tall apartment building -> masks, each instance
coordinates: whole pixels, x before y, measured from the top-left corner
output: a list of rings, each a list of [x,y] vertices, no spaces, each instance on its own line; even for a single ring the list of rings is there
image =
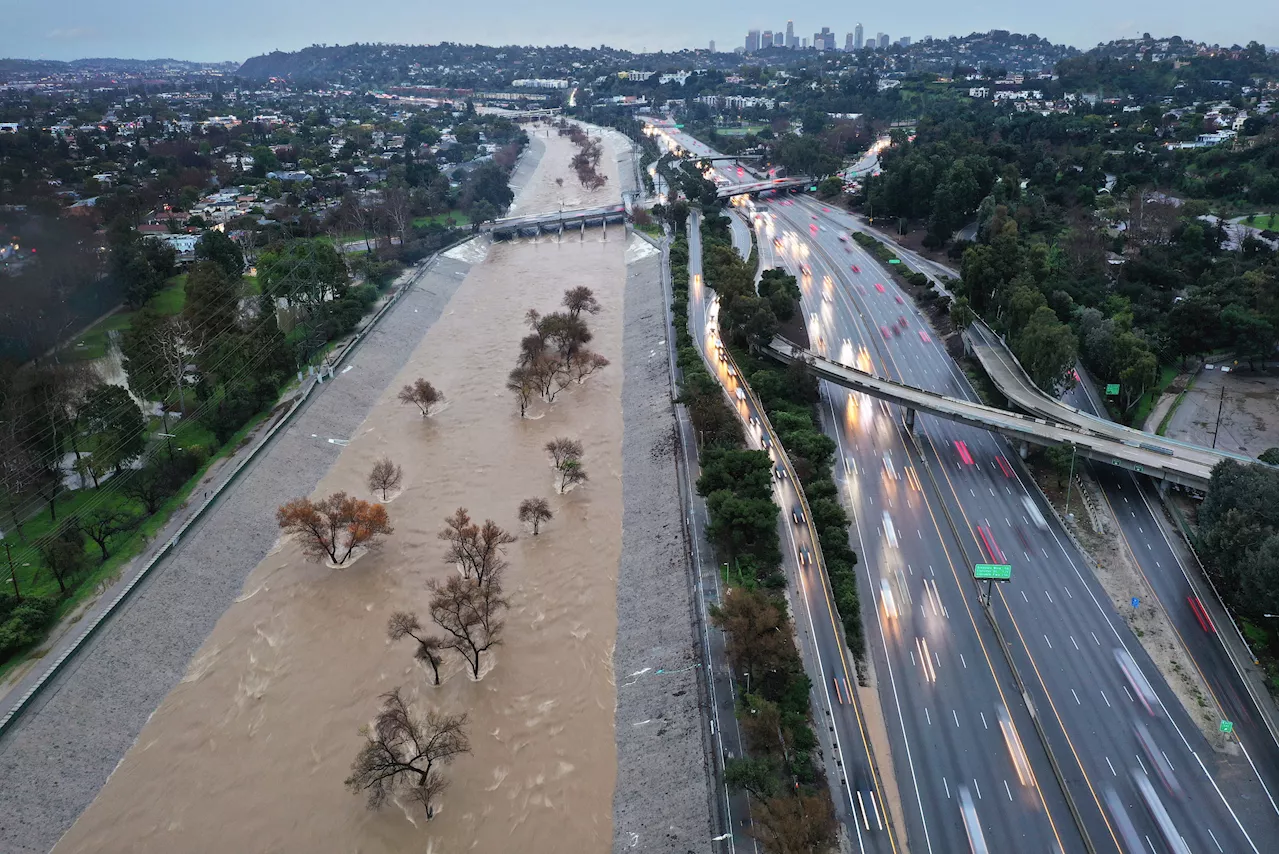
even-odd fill
[[[860,22],[855,26],[854,33],[854,50],[862,50],[864,46],[864,27]]]
[[[753,53],[758,51],[760,47],[760,30],[749,30],[745,42],[745,51],[748,53]]]
[[[715,41],[711,40],[709,43],[709,52],[714,53],[716,52],[716,48]]]
[[[903,36],[898,40],[898,44],[904,47],[909,47],[911,43],[911,36]]]

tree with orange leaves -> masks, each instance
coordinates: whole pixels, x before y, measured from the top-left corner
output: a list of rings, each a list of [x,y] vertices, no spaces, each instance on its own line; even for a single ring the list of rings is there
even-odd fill
[[[314,502],[306,498],[295,499],[277,509],[277,519],[280,529],[298,536],[305,552],[315,559],[328,558],[333,564],[341,566],[348,560],[356,547],[373,544],[379,537],[393,532],[386,509],[383,505],[350,497],[344,492],[336,492],[326,498]]]

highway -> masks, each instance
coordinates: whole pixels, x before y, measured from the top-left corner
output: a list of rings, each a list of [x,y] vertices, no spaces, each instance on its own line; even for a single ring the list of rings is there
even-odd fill
[[[802,565],[798,557],[801,546],[812,552],[816,538],[805,513],[805,525],[794,525],[790,510],[800,504],[789,476],[775,480],[775,499],[780,507],[779,524],[789,598],[802,660],[813,685],[810,698],[823,766],[829,780],[837,816],[854,851],[893,854],[897,852],[882,786],[875,773],[869,735],[858,706],[855,666],[845,647],[827,581],[819,568],[811,563]],[[718,332],[714,294],[702,281],[701,243],[696,212],[689,227],[690,333],[696,339],[709,371],[719,379],[728,399],[743,420],[750,446],[765,450],[768,439],[753,395],[739,400],[736,373],[730,374],[730,363],[720,361],[715,343]],[[705,530],[706,516],[698,520]]]
[[[1092,473],[1121,529],[1125,547],[1168,616],[1179,639],[1211,692],[1209,701],[1223,720],[1231,721],[1239,755],[1213,754],[1218,774],[1240,782],[1234,787],[1246,826],[1273,828],[1278,814],[1277,771],[1280,763],[1273,704],[1255,672],[1246,646],[1204,578],[1203,570],[1166,524],[1153,483],[1149,479],[1105,465],[1091,465],[1083,460],[1080,464]],[[1070,408],[1102,423],[1107,414],[1095,387],[1081,368],[1081,383],[1063,393],[1064,409]],[[936,279],[956,276],[956,271],[896,245],[895,252],[912,266]],[[835,226],[870,232],[864,224],[845,212],[823,212],[802,201]],[[1055,411],[1036,399],[1046,397],[1042,393],[1021,395],[1029,402],[1028,410],[1050,415]]]
[[[969,336],[977,356],[999,389],[1015,405],[1028,412],[1127,444],[1139,444],[1144,448],[1158,449],[1163,454],[1187,464],[1194,464],[1211,470],[1217,463],[1228,459],[1245,463],[1256,462],[1249,457],[1189,444],[1127,427],[1067,404],[1047,394],[1036,387],[1025,371],[996,335],[979,319],[969,328]]]
[[[1123,824],[1104,804],[1107,789],[1115,789],[1137,831],[1160,844],[1160,831],[1142,806],[1128,770],[1146,767],[1135,749],[1134,719],[1151,718],[1151,734],[1175,770],[1186,797],[1198,804],[1194,816],[1174,811],[1178,831],[1197,850],[1265,850],[1273,844],[1274,826],[1253,824],[1249,839],[1226,796],[1202,768],[1218,766],[1211,748],[1176,701],[1123,621],[1117,618],[1103,592],[1004,441],[989,433],[921,414],[912,441],[902,443],[903,431],[889,418],[898,445],[917,467],[929,502],[953,529],[950,545],[939,531],[946,552],[959,552],[955,591],[963,601],[972,601],[975,588],[962,574],[971,563],[991,561],[1013,565],[1013,582],[997,588],[993,611],[1025,681],[1093,844],[1099,850],[1122,850]],[[764,263],[785,266],[799,273],[804,262],[813,275],[801,276],[812,341],[820,338],[837,360],[936,392],[976,399],[922,319],[871,256],[854,243],[810,200],[780,199],[760,206],[769,212],[774,233],[761,242]],[[840,443],[860,454],[863,464],[874,466],[880,447],[865,455],[861,432],[867,402],[828,388],[834,416],[844,402]],[[1158,696],[1154,719],[1136,702],[1113,653],[1116,648],[1126,649]],[[876,525],[874,497],[856,511],[860,529]],[[899,542],[910,539],[911,524],[896,523]]]
[[[972,563],[1003,558],[1013,567],[1013,581],[997,588],[992,611],[1025,684],[1090,842],[1097,851],[1177,850],[1184,838],[1193,851],[1274,851],[1275,820],[1246,807],[1265,800],[1255,781],[1225,772],[1216,754],[1176,701],[1003,440],[983,431],[922,416],[909,439],[893,410],[841,390],[823,387],[832,416],[829,427],[849,460],[847,503],[857,524],[865,585],[864,606],[881,700],[890,728],[912,850],[964,850],[965,836],[955,793],[956,780],[922,764],[946,760],[937,753],[982,744],[959,720],[985,717],[985,705],[970,689],[973,646],[992,651],[997,642],[978,614],[975,586],[967,576]],[[763,203],[774,228],[761,227],[762,264],[813,273],[801,277],[811,338],[840,361],[927,389],[975,400],[968,384],[869,252],[839,238],[849,216],[826,211],[812,200],[789,197]],[[885,617],[881,578],[894,590],[895,566],[909,567],[908,584],[923,564],[892,556],[915,536],[924,567],[931,566],[943,624],[930,640],[935,672],[921,673],[917,628],[900,635]],[[1046,823],[1067,850],[1080,850],[1083,841],[1061,813],[1036,743],[1014,702],[1007,704],[1037,774]],[[999,838],[1009,808],[990,798],[1013,772],[1011,766],[997,783],[972,777],[976,808],[992,850],[1053,850],[1040,842]],[[1172,819],[1148,808],[1141,794],[1147,774],[1161,788],[1166,775],[1182,793],[1164,793]],[[876,482],[890,479],[920,493],[917,517],[896,518],[910,502],[876,489]],[[948,689],[956,697],[953,733],[936,729],[945,709]],[[1145,720],[1160,766],[1143,751],[1134,723]],[[960,660],[958,674],[941,667],[940,647]],[[1000,652],[991,651],[991,683],[1001,684]],[[1117,648],[1133,660],[1131,683],[1116,657]],[[1137,686],[1153,686],[1149,714]],[[919,703],[909,691],[923,689],[934,703]],[[1163,821],[1172,821],[1171,843],[1160,834]],[[1027,821],[1014,814],[1008,824],[1024,831]],[[995,739],[983,748],[988,756],[1001,748]],[[922,585],[915,602],[927,607]],[[901,330],[886,339],[880,328]],[[888,450],[895,475],[883,462]]]

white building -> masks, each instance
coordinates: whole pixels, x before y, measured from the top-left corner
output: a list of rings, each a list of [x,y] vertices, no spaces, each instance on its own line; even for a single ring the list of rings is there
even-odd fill
[[[565,79],[531,78],[525,79],[517,79],[512,81],[512,86],[519,88],[528,88],[560,90],[569,88],[569,81]]]

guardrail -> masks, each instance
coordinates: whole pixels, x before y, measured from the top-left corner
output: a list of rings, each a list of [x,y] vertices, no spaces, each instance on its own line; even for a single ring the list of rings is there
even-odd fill
[[[331,378],[336,366],[351,353],[389,309],[417,284],[443,252],[465,241],[468,237],[434,253],[402,288],[397,290],[355,335],[343,346],[330,354],[320,372],[308,377],[310,379],[287,412],[280,416],[257,443],[237,462],[228,476],[210,491],[208,497],[161,548],[116,595],[104,610],[91,620],[71,644],[58,655],[37,680],[0,719],[0,737],[7,733],[16,720],[60,673],[66,665],[116,612],[158,565],[175,551],[188,531],[199,522],[220,497],[271,442],[283,427],[288,424],[323,383],[322,377],[326,368]]]

